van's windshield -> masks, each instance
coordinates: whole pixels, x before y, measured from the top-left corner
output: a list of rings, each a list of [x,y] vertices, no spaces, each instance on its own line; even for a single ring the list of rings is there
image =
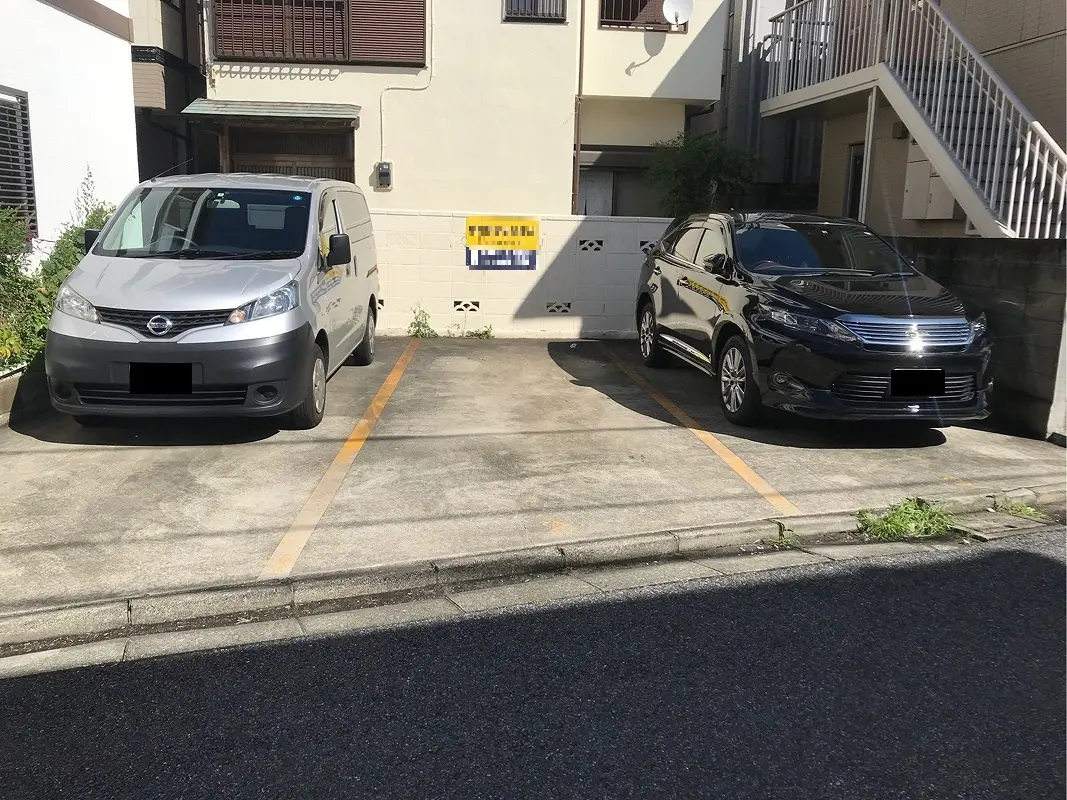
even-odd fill
[[[142,189],[123,204],[92,251],[96,255],[135,258],[275,258],[294,257],[303,253],[307,246],[310,202],[310,193],[274,190],[197,188],[190,187],[152,187]]]

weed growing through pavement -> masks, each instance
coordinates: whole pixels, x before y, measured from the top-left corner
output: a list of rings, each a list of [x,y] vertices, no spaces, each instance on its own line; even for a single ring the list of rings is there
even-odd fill
[[[1025,503],[1007,497],[1004,501],[996,503],[994,507],[996,511],[1002,512],[1015,516],[1041,520],[1048,519],[1048,515],[1037,509]]]
[[[408,335],[414,338],[426,339],[433,338],[440,336],[430,323],[430,314],[418,303],[411,309],[415,317],[408,327]]]
[[[949,513],[919,498],[909,498],[892,506],[882,515],[869,510],[863,510],[857,513],[859,531],[874,539],[884,541],[890,541],[941,536],[949,532],[953,524],[953,518]]]
[[[800,538],[792,531],[785,529],[780,532],[778,539],[772,543],[776,550],[785,550],[798,549],[800,544]]]

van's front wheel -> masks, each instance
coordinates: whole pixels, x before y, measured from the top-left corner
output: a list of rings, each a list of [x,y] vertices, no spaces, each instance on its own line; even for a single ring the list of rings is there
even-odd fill
[[[312,346],[312,356],[307,391],[303,402],[290,412],[289,419],[293,428],[304,430],[314,428],[321,422],[324,415],[326,400],[326,363],[322,348],[315,342]]]
[[[367,318],[364,336],[361,342],[353,352],[352,357],[353,364],[359,366],[365,366],[371,364],[374,359],[376,316],[373,309],[368,309]]]

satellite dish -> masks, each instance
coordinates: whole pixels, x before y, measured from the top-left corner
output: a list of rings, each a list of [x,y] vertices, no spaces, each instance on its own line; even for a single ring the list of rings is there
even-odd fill
[[[664,0],[663,5],[663,14],[667,22],[673,26],[680,26],[685,24],[691,19],[693,8],[693,0]]]

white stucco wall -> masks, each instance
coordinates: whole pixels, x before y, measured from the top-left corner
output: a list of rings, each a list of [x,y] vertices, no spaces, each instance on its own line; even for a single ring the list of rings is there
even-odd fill
[[[582,102],[581,125],[581,143],[593,145],[616,145],[649,146],[659,141],[670,139],[685,128],[685,104],[679,101],[640,99],[586,98]]]
[[[576,84],[577,20],[562,25],[502,23],[500,2],[430,0],[428,11],[434,18],[429,39],[433,70],[326,66],[313,69],[301,66],[216,64],[209,95],[218,99],[303,102],[351,103],[362,107],[355,151],[355,180],[368,187],[374,164],[383,158],[394,163],[394,187],[388,192],[371,191],[370,203],[379,207],[410,208],[490,208],[499,214],[534,209],[565,214],[570,208],[573,141],[573,107]],[[392,87],[414,91],[382,91]]]
[[[466,267],[465,236],[467,213],[442,211],[372,210],[379,261],[382,309],[379,318],[380,333],[403,334],[412,320],[416,303],[429,313],[431,325],[443,336],[452,325],[459,332],[492,326],[495,337],[605,336],[631,335],[635,329],[635,305],[638,274],[644,256],[641,247],[659,238],[671,220],[654,218],[539,216],[540,234],[536,270],[477,270]],[[456,311],[456,303],[478,304],[477,310]]]
[[[138,176],[130,43],[36,0],[4,0],[0,5],[0,85],[28,94],[30,125],[40,238],[53,239],[62,225],[71,219],[79,186],[91,168],[98,198],[116,204],[138,183]],[[106,0],[105,6],[126,14],[127,0]]]
[[[649,31],[634,31],[599,27],[599,2],[586,3],[586,27],[584,95],[591,96],[673,99],[694,102],[713,102],[720,97],[723,49],[730,0],[706,0],[694,3],[693,14],[685,33],[669,33]]]

